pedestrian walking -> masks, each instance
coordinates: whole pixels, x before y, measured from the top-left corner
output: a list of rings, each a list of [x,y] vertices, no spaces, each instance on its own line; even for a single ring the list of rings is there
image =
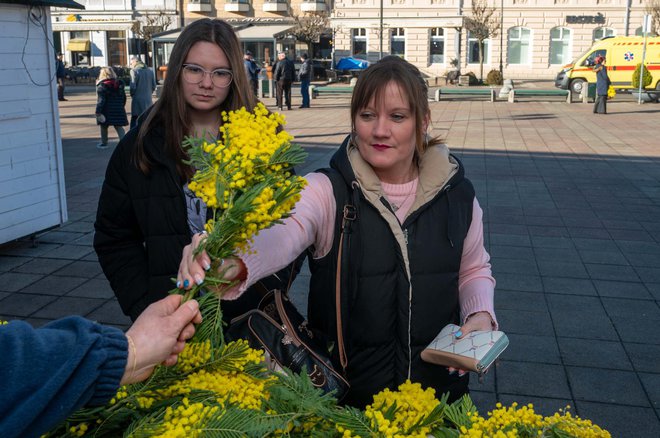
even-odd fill
[[[138,57],[134,56],[131,59],[131,68],[130,75],[131,79],[130,88],[130,94],[132,98],[131,107],[131,113],[130,128],[136,127],[138,117],[148,108],[152,105],[152,95],[156,88],[156,81],[153,73]]]
[[[56,71],[57,89],[58,101],[68,101],[64,97],[65,81],[66,73],[65,66],[63,60],[63,53],[59,52],[56,58]]]
[[[593,69],[596,73],[596,97],[593,110],[594,113],[603,114],[607,113],[606,105],[607,107],[608,90],[611,83],[607,73],[607,68],[604,64],[606,60],[605,56],[598,56],[595,60],[596,64]]]
[[[278,62],[276,66],[274,75],[277,86],[276,99],[277,106],[280,111],[283,110],[284,103],[288,109],[291,110],[291,86],[295,76],[295,68],[293,62],[287,58],[285,52],[278,52]]]
[[[258,92],[258,76],[261,70],[253,59],[253,55],[251,51],[246,51],[244,55],[244,66],[247,77],[250,83],[251,89],[253,90],[255,97],[259,97]]]
[[[97,148],[104,149],[108,147],[108,127],[113,125],[120,140],[124,137],[125,133],[123,126],[129,125],[125,108],[126,98],[125,89],[125,85],[122,80],[117,79],[115,72],[111,67],[103,67],[100,71],[97,86],[97,102],[95,114],[101,133],[101,142],[97,144]]]
[[[310,106],[309,87],[311,82],[312,74],[312,63],[307,54],[303,53],[300,58],[302,64],[300,68],[298,78],[300,82],[302,99],[302,105],[298,108],[309,108]]]

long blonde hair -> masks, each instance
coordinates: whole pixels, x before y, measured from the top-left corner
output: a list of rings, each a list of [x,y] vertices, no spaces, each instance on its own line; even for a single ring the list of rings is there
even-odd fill
[[[111,67],[102,67],[100,70],[97,82],[98,83],[104,80],[109,79],[116,79],[117,77],[116,73],[114,71]]]

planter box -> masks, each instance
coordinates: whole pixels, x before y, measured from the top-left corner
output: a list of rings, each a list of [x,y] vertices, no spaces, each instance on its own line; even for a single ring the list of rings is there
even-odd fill
[[[462,85],[469,86],[470,84],[470,76],[468,75],[460,75],[458,81],[458,85]]]

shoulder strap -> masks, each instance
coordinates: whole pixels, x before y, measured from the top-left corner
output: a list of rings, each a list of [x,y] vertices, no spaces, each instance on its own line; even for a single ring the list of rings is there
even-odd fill
[[[353,181],[349,187],[339,173],[333,169],[323,169],[319,171],[325,174],[330,179],[337,204],[337,216],[341,215],[341,222],[337,256],[335,287],[336,324],[338,348],[340,363],[345,375],[347,366],[347,358],[344,340],[344,329],[347,325],[349,308],[348,304],[349,298],[347,293],[342,294],[342,290],[350,291],[349,260],[353,224],[358,217],[358,202],[359,198],[357,182]]]

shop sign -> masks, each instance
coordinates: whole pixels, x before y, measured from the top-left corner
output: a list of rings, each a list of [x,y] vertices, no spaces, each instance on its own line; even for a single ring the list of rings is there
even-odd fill
[[[598,15],[592,16],[588,15],[574,16],[570,15],[566,17],[566,22],[570,24],[605,24],[605,16],[601,13],[596,14]]]

